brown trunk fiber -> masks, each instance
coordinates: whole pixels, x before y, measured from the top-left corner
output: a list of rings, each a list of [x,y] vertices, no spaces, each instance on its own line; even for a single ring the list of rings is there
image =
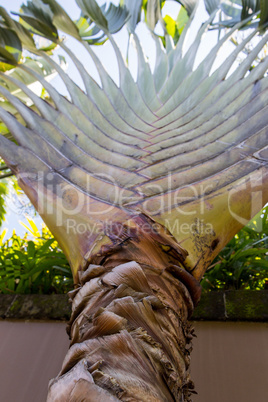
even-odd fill
[[[188,320],[200,295],[200,285],[182,266],[186,253],[160,225],[155,225],[147,216],[141,215],[129,224],[121,228],[120,233],[109,233],[109,238],[115,238],[113,247],[100,253],[91,259],[91,263],[84,271],[79,273],[79,288],[71,293],[72,303],[72,314],[68,328],[71,340],[71,346],[63,363],[62,369],[57,378],[51,381],[49,388],[48,402],[113,401],[191,401],[190,396],[193,391],[193,384],[189,377],[189,370],[191,343],[193,332]]]

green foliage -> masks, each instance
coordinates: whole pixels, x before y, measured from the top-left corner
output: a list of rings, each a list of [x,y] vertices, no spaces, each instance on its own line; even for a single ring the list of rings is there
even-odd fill
[[[65,293],[73,288],[73,280],[68,262],[47,227],[43,227],[41,234],[32,219],[28,219],[30,227],[23,225],[28,231],[22,239],[14,233],[10,239],[3,241],[6,231],[0,236],[0,293],[20,293],[24,294],[35,293],[43,294],[60,293]],[[217,290],[242,289],[259,290],[264,288],[268,280],[268,209],[263,209],[253,220],[236,235],[220,253],[206,273],[201,283],[204,290]],[[35,240],[29,240],[30,233]]]
[[[178,15],[176,20],[173,20],[168,14],[164,17],[166,32],[173,38],[174,44],[178,44],[177,43],[181,34],[189,19],[189,18],[186,11],[182,6],[181,8]]]
[[[40,234],[33,221],[29,219],[28,221],[31,226],[26,228],[32,235],[35,240],[29,240],[29,234],[21,238],[14,233],[10,239],[3,241],[6,232],[4,231],[0,237],[0,293],[8,294],[13,293],[28,294],[33,293],[38,294],[64,293],[73,288],[73,283],[71,271],[66,258],[48,229],[45,226]]]
[[[268,208],[261,211],[258,215],[233,238],[217,257],[206,273],[201,283],[204,290],[216,290],[221,289],[225,290],[234,289],[241,289],[260,290],[266,287],[268,280],[268,221],[267,216],[268,212]]]
[[[246,22],[245,28],[262,27],[263,30],[267,28],[268,16],[268,4],[266,0],[223,0],[225,1],[212,0],[218,2],[221,9],[221,18],[219,22],[215,23],[215,25],[227,27],[231,27],[241,20],[245,20]],[[209,12],[208,8],[206,7],[207,11]]]
[[[1,182],[0,180],[0,228],[2,224],[6,212],[5,209],[5,198],[4,198],[6,194],[7,190],[7,186],[5,182]]]
[[[0,180],[0,226],[0,228],[4,220],[6,211],[5,206],[5,197],[7,193],[7,182],[4,180]],[[3,174],[2,172],[4,171],[5,173],[5,165],[2,159],[0,157],[0,179]]]

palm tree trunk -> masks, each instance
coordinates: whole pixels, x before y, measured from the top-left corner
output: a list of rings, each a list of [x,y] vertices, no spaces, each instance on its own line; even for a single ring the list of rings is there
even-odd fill
[[[200,284],[182,267],[186,253],[163,228],[144,215],[139,215],[129,223],[106,234],[113,240],[113,246],[92,257],[89,265],[79,273],[79,287],[70,293],[72,301],[72,313],[68,328],[71,344],[58,377],[50,382],[48,398],[48,402],[85,401],[114,401],[118,400],[129,401],[190,401],[190,396],[193,391],[193,385],[189,375],[190,354],[193,331],[188,320],[200,296]]]

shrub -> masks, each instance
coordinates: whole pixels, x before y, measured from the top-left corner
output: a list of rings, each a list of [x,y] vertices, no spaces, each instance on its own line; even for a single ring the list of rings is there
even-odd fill
[[[30,227],[25,226],[28,232],[22,239],[14,233],[10,239],[3,241],[5,231],[0,237],[0,293],[39,293],[43,294],[58,293],[65,293],[73,288],[72,274],[67,260],[47,227],[43,226],[41,234],[32,219],[28,219]],[[206,273],[201,283],[204,290],[252,289],[257,290],[266,288],[268,281],[268,208],[262,210],[256,217],[233,238],[221,252]],[[33,241],[29,238],[31,234]]]
[[[71,271],[69,265],[65,256],[47,228],[43,227],[41,234],[33,221],[29,219],[30,228],[27,227],[28,233],[22,238],[17,236],[15,231],[10,239],[3,241],[5,234],[5,230],[0,237],[0,293],[21,293],[25,294],[34,293],[48,294],[55,293],[64,293],[73,288],[73,283]],[[33,240],[29,239],[29,232],[32,236]]]
[[[266,207],[226,245],[226,247],[222,250],[206,273],[201,283],[204,290],[232,289],[245,289],[258,290],[266,288],[268,283],[268,219],[267,221],[268,208]]]

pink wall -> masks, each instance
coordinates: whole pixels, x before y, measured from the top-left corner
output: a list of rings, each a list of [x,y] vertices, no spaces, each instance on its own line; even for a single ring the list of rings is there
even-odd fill
[[[197,338],[194,343],[194,347],[192,355],[192,375],[198,395],[192,398],[194,402],[268,402],[268,323],[238,322],[195,322]]]
[[[198,337],[194,343],[194,350],[192,354],[192,376],[199,394],[192,399],[195,402],[266,402],[268,398],[267,388],[268,382],[268,323],[196,322],[195,326]],[[47,386],[49,379],[57,375],[68,346],[68,338],[65,332],[65,324],[57,322],[31,322],[2,320],[0,324],[0,402],[45,402]]]

